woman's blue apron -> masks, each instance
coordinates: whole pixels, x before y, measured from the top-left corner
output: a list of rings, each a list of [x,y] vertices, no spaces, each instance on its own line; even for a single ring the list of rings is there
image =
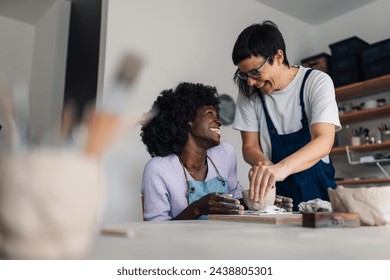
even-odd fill
[[[293,198],[293,210],[297,212],[299,203],[318,198],[329,201],[327,189],[337,187],[334,179],[335,171],[331,161],[327,164],[321,160],[313,166],[306,170],[291,175],[287,177],[282,181],[276,183],[276,194],[288,197]],[[265,114],[268,130],[270,136],[272,151],[272,157],[271,161],[275,164],[297,151],[311,141],[311,136],[305,109],[303,94],[306,80],[312,69],[306,71],[300,90],[300,103],[302,115],[302,128],[294,133],[279,135],[269,115],[262,93],[259,92]]]
[[[187,191],[186,195],[188,200],[188,205],[208,194],[216,192],[221,193],[228,193],[228,184],[226,180],[221,176],[213,161],[207,156],[210,161],[219,175],[215,177],[206,181],[188,180],[187,172],[186,171],[184,165],[180,159],[182,165],[187,184]],[[207,220],[207,215],[203,215],[198,219]]]

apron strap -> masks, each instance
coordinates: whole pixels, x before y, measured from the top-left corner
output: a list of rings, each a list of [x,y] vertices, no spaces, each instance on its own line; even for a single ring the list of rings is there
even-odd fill
[[[178,158],[183,170],[187,186],[186,196],[188,201],[189,196],[190,186],[188,178],[186,169],[183,162],[182,162],[181,158],[177,155]],[[207,154],[207,157],[210,161],[215,169],[217,173],[221,179],[221,181],[222,181],[224,185],[226,181],[221,175],[215,164],[209,156]],[[206,176],[207,178],[207,175]]]
[[[268,131],[270,135],[277,134],[277,131],[269,115],[268,110],[266,106],[264,96],[263,98],[263,93],[259,90],[257,89],[258,96],[260,97],[263,107],[267,125]]]
[[[186,182],[187,188],[186,195],[188,205],[189,203],[189,196],[190,186],[188,178],[184,164],[179,156],[177,155],[178,158],[181,165],[183,169],[184,174]]]
[[[305,111],[304,100],[303,95],[304,91],[304,87],[307,79],[313,69],[308,69],[305,73],[301,86],[300,91],[300,102],[302,118],[301,122],[304,128],[307,126],[307,117]],[[260,97],[263,107],[268,129],[270,135],[277,134],[277,131],[272,121],[268,112],[262,92],[259,90],[257,90],[258,96]]]
[[[207,157],[210,161],[214,167],[217,173],[221,179],[221,181],[223,182],[223,186],[224,185],[226,181],[223,176],[222,177],[218,169],[212,159],[207,155]]]
[[[302,124],[304,129],[306,128],[308,124],[307,117],[305,110],[304,99],[303,97],[304,93],[304,88],[306,81],[308,77],[312,71],[314,69],[308,69],[305,73],[302,83],[300,91],[300,102],[302,118],[301,122]]]

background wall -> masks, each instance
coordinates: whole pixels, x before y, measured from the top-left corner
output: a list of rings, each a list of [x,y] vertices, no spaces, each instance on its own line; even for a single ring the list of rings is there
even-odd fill
[[[34,40],[34,27],[29,24],[11,19],[6,17],[0,16],[0,59],[1,63],[0,72],[0,77],[5,80],[9,80],[12,83],[21,79],[28,83],[30,80],[30,72],[32,61],[32,56]]]
[[[30,104],[30,119],[32,138],[36,140],[41,140],[59,128],[64,90],[68,32],[70,8],[70,2],[59,0],[52,2],[47,1],[48,5],[34,11],[34,20],[27,9],[25,22],[23,18],[23,13],[19,14],[19,21],[5,17],[0,17],[0,77],[12,87],[15,95],[24,95],[29,96]],[[5,136],[6,130],[0,134],[0,148],[7,147]]]
[[[30,98],[30,111],[32,123],[31,128],[31,133],[33,138],[51,144],[59,130],[61,122],[64,92],[68,38],[70,11],[70,2],[64,1],[56,1],[35,25],[35,31],[33,61],[31,71]]]
[[[33,26],[29,24],[11,19],[6,17],[0,16],[0,64],[0,80],[5,81],[10,85],[13,86],[21,83],[27,85],[30,83],[31,74],[30,71],[32,63],[32,57],[35,31]],[[6,135],[6,128],[0,113],[0,122],[3,126],[2,131],[0,134],[0,150],[6,149],[8,146],[8,141]]]
[[[316,26],[315,39],[315,47],[319,52],[323,51],[330,52],[328,45],[331,43],[337,42],[344,39],[355,35],[368,42],[369,43],[374,43],[389,38],[390,32],[389,28],[390,24],[390,20],[388,13],[390,6],[389,1],[383,0],[378,0],[345,14],[344,15]]]

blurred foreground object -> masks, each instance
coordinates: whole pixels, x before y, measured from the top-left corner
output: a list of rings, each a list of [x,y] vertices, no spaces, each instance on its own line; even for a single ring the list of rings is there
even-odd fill
[[[390,186],[371,187],[349,188],[345,188],[339,185],[335,190],[328,189],[328,191],[333,211],[335,212],[358,213],[360,216],[361,221],[363,225],[380,226],[390,224]]]
[[[20,137],[17,126],[16,121],[16,116],[14,103],[12,94],[12,90],[8,84],[0,79],[0,116],[4,121],[4,128],[7,138],[10,149],[15,152],[20,148]]]
[[[95,110],[88,127],[88,134],[85,146],[85,152],[89,155],[97,156],[101,155],[106,148],[120,136],[134,126],[140,121],[141,115],[135,115],[130,112],[132,96],[131,88],[138,77],[143,65],[143,60],[140,56],[133,54],[127,54],[121,61],[111,87],[107,90],[107,94],[103,98],[102,104]]]
[[[97,216],[101,201],[103,188],[99,162],[82,154],[68,153],[55,150],[32,150],[24,154],[1,156],[0,161],[0,235],[2,235],[2,242],[0,248],[5,257],[11,259],[81,259],[86,256],[95,231]]]

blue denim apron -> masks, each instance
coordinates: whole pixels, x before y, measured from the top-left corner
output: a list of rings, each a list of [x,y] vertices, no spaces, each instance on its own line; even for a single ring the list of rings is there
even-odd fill
[[[210,161],[219,175],[215,177],[206,181],[188,180],[187,172],[181,160],[179,159],[183,169],[187,184],[187,190],[186,194],[189,205],[190,204],[208,194],[216,192],[221,193],[228,193],[228,184],[226,180],[221,176],[213,161],[207,156]],[[203,220],[207,220],[207,215],[202,215],[199,219]]]
[[[335,172],[332,162],[326,163],[321,160],[313,166],[306,170],[290,175],[280,182],[276,182],[276,194],[288,197],[293,198],[293,210],[297,212],[299,203],[318,198],[329,201],[327,189],[330,188],[334,189],[336,185],[334,178]],[[265,114],[268,130],[270,136],[272,151],[272,157],[271,161],[275,164],[297,151],[311,141],[311,136],[305,109],[303,94],[306,80],[312,69],[306,71],[300,90],[300,102],[302,117],[302,128],[295,132],[288,134],[283,134],[279,135],[269,115],[264,99],[261,92],[258,93],[261,99]]]

